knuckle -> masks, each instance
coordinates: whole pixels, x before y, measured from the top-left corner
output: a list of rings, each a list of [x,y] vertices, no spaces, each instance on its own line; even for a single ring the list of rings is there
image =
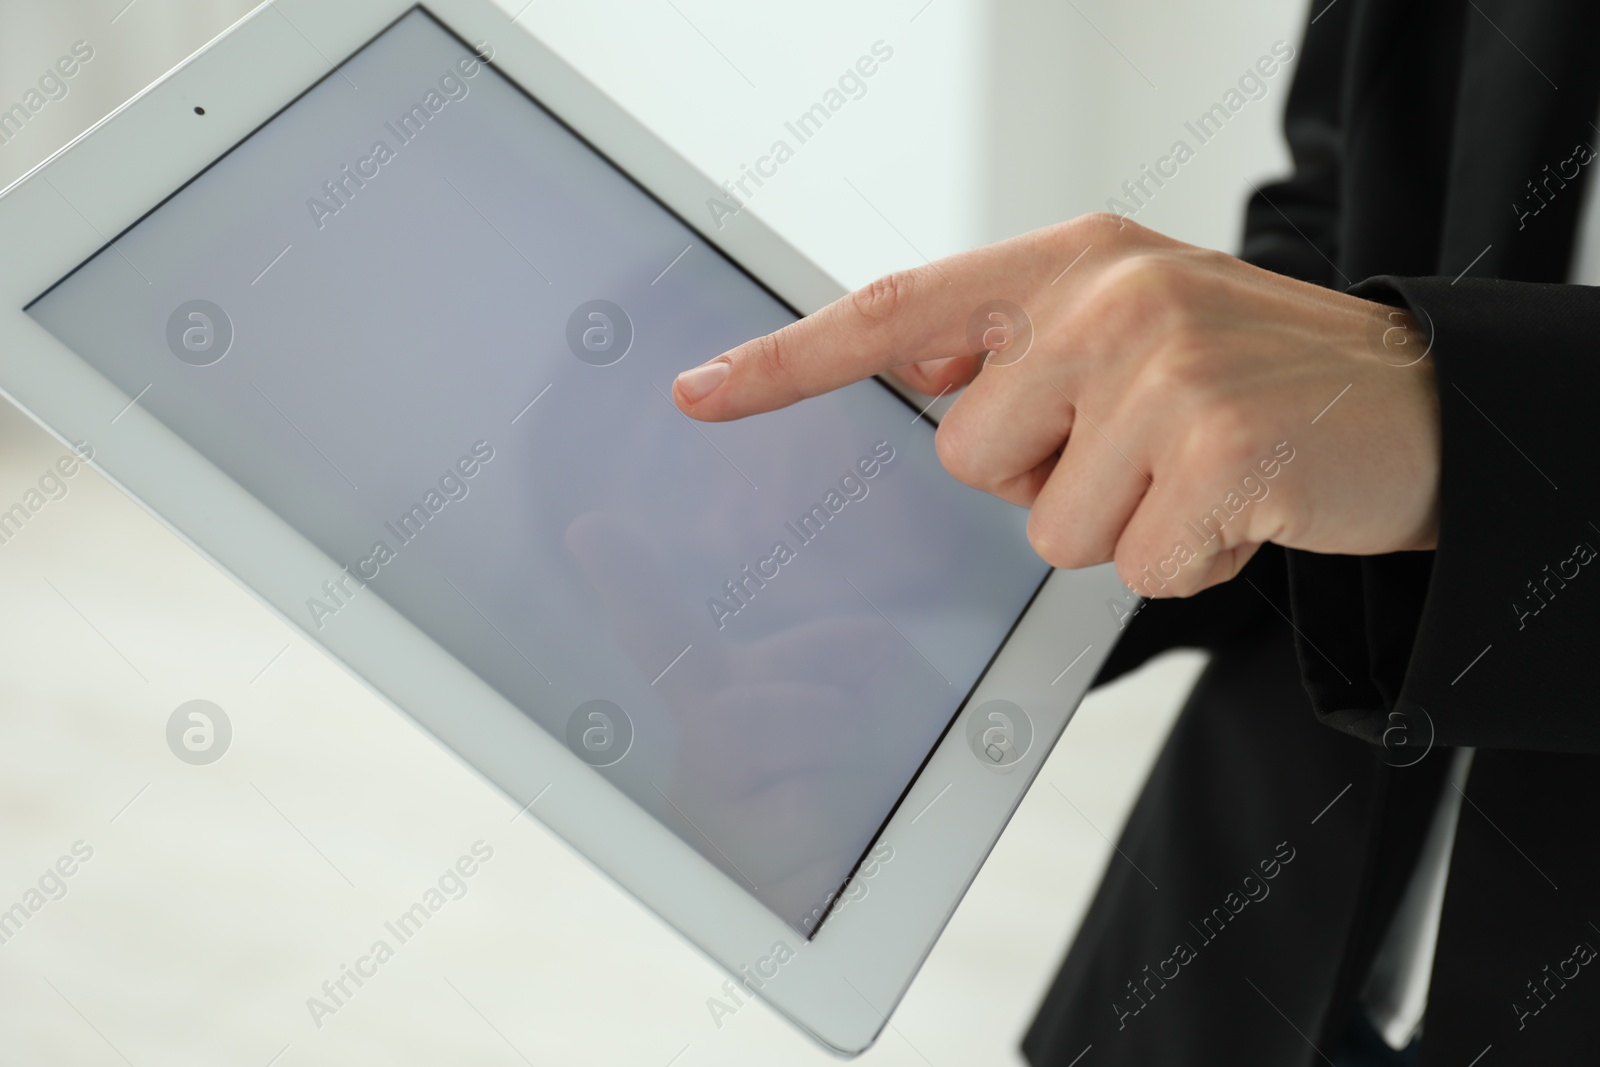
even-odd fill
[[[881,277],[852,293],[850,298],[852,307],[858,317],[868,324],[876,325],[891,321],[904,309],[911,299],[917,283],[915,271],[896,271]]]
[[[1128,537],[1124,537],[1115,550],[1113,561],[1115,570],[1123,584],[1142,597],[1158,598],[1186,595],[1188,577],[1183,566],[1173,566],[1170,558],[1146,545],[1130,546]]]
[[[1030,545],[1037,556],[1051,567],[1065,569],[1066,565],[1058,561],[1055,557],[1054,546],[1048,537],[1039,531],[1034,523],[1030,522],[1027,527],[1027,537]]]
[[[1070,224],[1082,237],[1096,243],[1109,245],[1141,230],[1138,224],[1112,212],[1099,211],[1086,214],[1074,220]]]
[[[1036,554],[1053,567],[1061,569],[1079,569],[1106,561],[1106,554],[1096,551],[1080,537],[1072,537],[1062,524],[1041,518],[1039,512],[1033,511],[1027,524],[1027,537]]]
[[[1094,328],[1108,335],[1122,338],[1155,336],[1165,339],[1181,339],[1191,334],[1196,324],[1197,285],[1186,265],[1171,256],[1158,253],[1139,253],[1122,257],[1103,271],[1084,306]]]
[[[1143,561],[1137,561],[1127,552],[1119,547],[1113,559],[1113,567],[1123,585],[1138,595],[1144,597],[1151,597],[1159,591],[1142,572]]]
[[[1125,257],[1107,273],[1107,282],[1127,299],[1135,300],[1161,307],[1180,306],[1188,300],[1193,288],[1190,268],[1172,256],[1158,253],[1140,253]]]
[[[985,473],[978,459],[970,431],[964,428],[961,420],[953,418],[956,409],[952,409],[938,427],[935,437],[936,452],[943,466],[956,479],[974,488],[986,489]]]
[[[1072,568],[1073,564],[1064,551],[1060,541],[1035,512],[1031,515],[1026,527],[1026,533],[1030,545],[1038,556],[1052,567],[1064,569]]]
[[[1257,444],[1263,433],[1262,421],[1256,407],[1237,396],[1225,396],[1211,399],[1203,405],[1193,423],[1196,446],[1205,454],[1215,457],[1214,461],[1229,468],[1248,463],[1257,450]]]
[[[795,346],[791,327],[785,327],[777,331],[753,340],[747,354],[748,360],[758,368],[762,377],[788,392],[798,392]]]
[[[1209,568],[1203,565],[1198,565],[1192,568],[1185,568],[1170,585],[1170,595],[1179,598],[1190,598],[1216,583],[1209,575]]]
[[[1162,346],[1152,353],[1140,370],[1137,380],[1137,391],[1153,402],[1173,407],[1191,408],[1206,403],[1215,385],[1215,365],[1197,345],[1181,338]]]

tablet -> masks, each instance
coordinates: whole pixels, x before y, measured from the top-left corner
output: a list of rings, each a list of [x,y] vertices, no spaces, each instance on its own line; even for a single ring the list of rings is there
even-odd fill
[[[938,465],[930,420],[881,381],[868,381],[742,423],[695,424],[669,398],[676,373],[817,308],[841,290],[486,2],[458,0],[419,7],[365,0],[337,10],[269,4],[0,199],[0,243],[47,249],[43,264],[6,264],[0,386],[187,539],[730,972],[730,996],[761,997],[835,1052],[858,1053],[878,1034],[1115,639],[1128,596],[1108,568],[1054,575],[1027,546],[1024,511],[959,484]]]

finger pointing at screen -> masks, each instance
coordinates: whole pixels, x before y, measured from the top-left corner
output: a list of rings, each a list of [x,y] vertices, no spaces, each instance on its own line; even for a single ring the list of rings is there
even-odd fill
[[[941,422],[936,439],[941,463],[959,480],[1031,509],[1028,537],[1040,555],[1055,566],[1078,567],[1114,560],[1122,580],[1146,596],[1188,595],[1234,576],[1263,542],[1329,553],[1372,554],[1432,547],[1436,540],[1439,457],[1438,397],[1431,361],[1385,358],[1401,341],[1408,352],[1425,352],[1430,341],[1407,312],[1268,272],[1222,253],[1183,244],[1114,215],[1092,215],[881,279],[791,326],[740,346],[678,376],[673,395],[683,411],[698,420],[723,421],[772,410],[885,371],[927,394],[968,386]],[[993,350],[981,316],[996,305],[1012,308],[1032,342],[1018,353]]]

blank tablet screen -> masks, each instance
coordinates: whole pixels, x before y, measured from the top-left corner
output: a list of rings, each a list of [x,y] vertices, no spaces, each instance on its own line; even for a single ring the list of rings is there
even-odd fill
[[[1025,541],[1024,512],[958,484],[938,466],[929,425],[884,386],[870,381],[742,423],[696,425],[669,400],[676,373],[797,317],[785,306],[424,12],[416,8],[35,302],[30,315],[335,561],[294,620],[337,653],[340,627],[357,626],[360,600],[380,597],[796,929],[807,935],[861,858],[1047,573]]]

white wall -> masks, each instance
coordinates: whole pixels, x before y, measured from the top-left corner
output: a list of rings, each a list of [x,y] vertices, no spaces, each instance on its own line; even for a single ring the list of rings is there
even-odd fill
[[[673,0],[675,4],[596,0],[582,6],[535,3],[522,20],[716,179],[735,177],[859,55],[880,38],[896,50],[861,100],[850,102],[752,201],[751,207],[848,284],[861,284],[882,272],[1103,208],[1124,182],[1184,137],[1200,151],[1137,218],[1187,241],[1230,250],[1236,248],[1248,185],[1287,168],[1278,125],[1292,70],[1268,78],[1265,96],[1246,105],[1221,135],[1202,147],[1182,126],[1215,101],[1277,40],[1297,47],[1305,11],[1287,0],[1242,0],[1198,5],[1159,0],[900,0],[882,7],[838,0],[765,7],[722,0]]]
[[[1274,74],[1260,99],[1246,104],[1217,137],[1203,146],[1183,126],[1236,86],[1239,76],[1280,40],[1297,50],[1305,13],[1301,4],[1284,0],[1243,0],[1198,4],[1156,0],[998,0],[989,23],[991,68],[985,116],[990,166],[986,187],[985,239],[991,240],[1105,207],[1111,196],[1127,200],[1120,187],[1184,138],[1197,152],[1137,216],[1138,221],[1184,241],[1235,252],[1250,184],[1284,172],[1288,164],[1279,126],[1292,70]]]
[[[593,0],[583,5],[535,4],[522,21],[719,182],[733,177],[781,137],[796,147],[796,154],[750,202],[752,208],[848,284],[858,284],[897,266],[959,251],[983,239],[986,169],[972,137],[982,124],[986,55],[983,6],[970,0],[912,0],[876,5],[840,0],[812,0],[803,4],[751,4],[717,0]],[[894,53],[868,81],[865,96],[848,102],[817,135],[801,146],[783,125],[820,99],[846,69],[880,40]],[[501,0],[511,11],[522,0]]]

